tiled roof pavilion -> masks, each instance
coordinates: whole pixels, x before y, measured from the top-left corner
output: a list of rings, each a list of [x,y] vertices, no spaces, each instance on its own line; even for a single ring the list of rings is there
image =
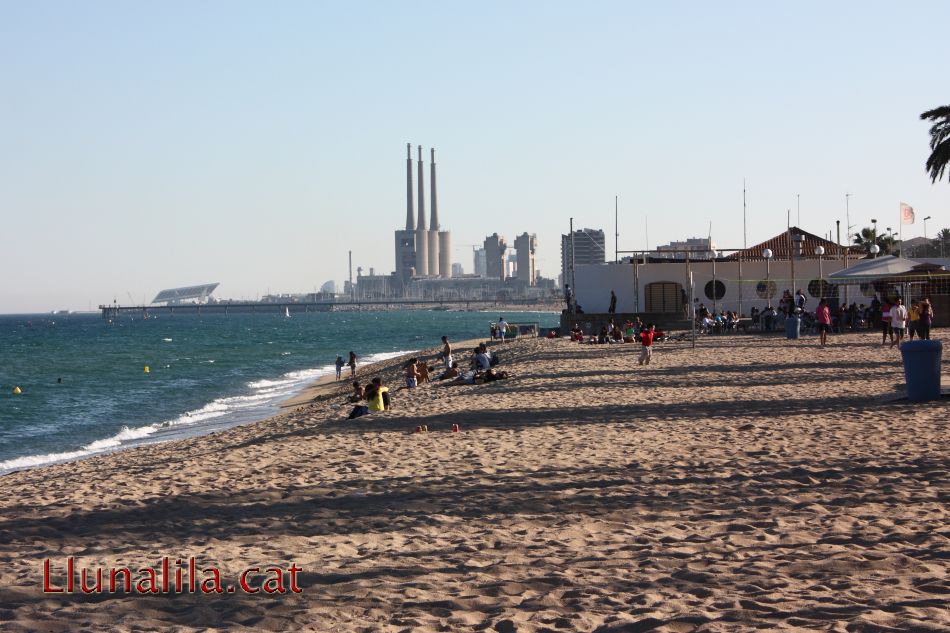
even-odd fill
[[[721,259],[728,260],[736,260],[740,258],[744,261],[757,260],[763,260],[763,251],[767,248],[772,250],[772,260],[786,260],[790,258],[791,248],[797,248],[797,244],[801,243],[801,252],[796,254],[796,259],[817,259],[815,252],[816,247],[820,246],[824,247],[823,258],[832,258],[844,256],[845,254],[856,259],[866,257],[867,253],[859,246],[842,246],[796,227],[790,227],[787,231],[754,246],[733,253]],[[803,239],[799,242],[794,241],[793,235],[801,235]]]

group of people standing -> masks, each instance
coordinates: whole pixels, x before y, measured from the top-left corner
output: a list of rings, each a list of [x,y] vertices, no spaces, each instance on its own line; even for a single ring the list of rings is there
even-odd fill
[[[896,297],[891,304],[886,297],[882,303],[876,298],[872,301],[871,308],[874,312],[880,311],[880,321],[882,333],[882,345],[886,344],[890,338],[890,347],[899,346],[906,334],[908,340],[912,340],[916,334],[921,340],[929,340],[934,315],[933,308],[928,298],[923,298],[919,301],[912,300],[910,308],[905,306],[901,297]]]
[[[356,373],[357,357],[353,351],[349,351],[349,358],[348,362],[344,360],[342,356],[338,355],[335,362],[336,376],[337,381],[341,380],[343,367],[347,365],[350,367],[351,373],[351,377],[355,377]]]

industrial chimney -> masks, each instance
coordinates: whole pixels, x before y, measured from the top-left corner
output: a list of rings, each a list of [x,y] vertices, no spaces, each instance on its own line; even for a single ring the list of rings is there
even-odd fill
[[[431,149],[430,172],[430,196],[431,218],[428,235],[428,274],[432,276],[438,276],[440,273],[440,255],[439,226],[437,202],[436,181],[436,169],[434,157],[434,148]]]
[[[416,269],[418,275],[428,275],[428,233],[426,229],[425,207],[424,200],[424,167],[422,157],[422,150],[421,145],[418,148],[418,219],[416,229],[415,243],[416,251]]]
[[[412,170],[411,151],[411,144],[407,142],[407,205],[406,228],[407,231],[411,231],[415,230],[413,196]]]

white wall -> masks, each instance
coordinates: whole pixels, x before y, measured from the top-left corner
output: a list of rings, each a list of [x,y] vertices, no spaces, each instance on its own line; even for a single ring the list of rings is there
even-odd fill
[[[646,285],[656,282],[675,282],[688,290],[688,272],[686,262],[642,264],[636,267],[632,264],[578,265],[575,270],[575,296],[585,312],[594,313],[607,312],[611,290],[615,291],[618,299],[617,312],[646,312]],[[697,298],[710,309],[740,311],[746,315],[754,305],[761,309],[767,305],[766,299],[759,298],[755,290],[757,282],[766,280],[767,270],[766,261],[741,262],[741,275],[739,262],[716,262],[706,261],[691,261],[688,270],[692,272],[695,291],[692,298]],[[800,288],[805,290],[810,309],[818,304],[818,298],[809,295],[807,282],[819,278],[819,261],[815,259],[794,261],[794,275],[789,261],[772,261],[768,266],[768,278],[775,283],[776,292],[771,302],[776,306],[786,288],[793,293]],[[723,300],[715,302],[705,296],[705,285],[715,278],[726,286]],[[820,266],[822,276],[827,280],[828,275],[845,267],[843,260],[823,259]],[[849,301],[868,303],[870,298],[853,286],[849,291]]]

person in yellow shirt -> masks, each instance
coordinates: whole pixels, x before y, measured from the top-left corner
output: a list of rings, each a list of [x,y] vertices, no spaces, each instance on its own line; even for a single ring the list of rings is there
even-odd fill
[[[915,335],[918,331],[920,315],[920,309],[917,301],[913,300],[909,310],[908,339],[913,340]]]
[[[383,386],[381,378],[375,377],[372,382],[373,387],[371,393],[368,389],[367,396],[368,407],[370,412],[389,410],[391,405],[390,399],[387,387]]]

